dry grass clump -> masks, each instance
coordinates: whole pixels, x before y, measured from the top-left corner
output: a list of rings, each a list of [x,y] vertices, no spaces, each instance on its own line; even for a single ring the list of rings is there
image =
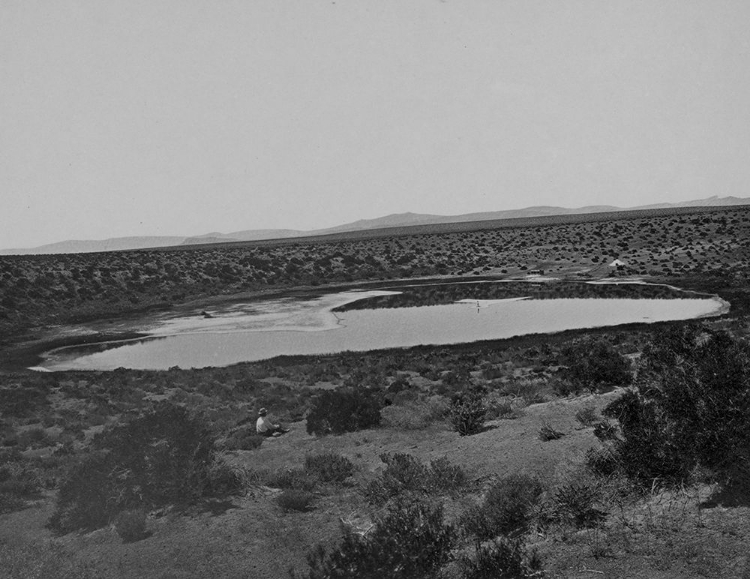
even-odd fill
[[[548,423],[544,422],[540,428],[539,433],[539,439],[545,442],[558,439],[564,436],[564,433],[560,432],[555,429]]]

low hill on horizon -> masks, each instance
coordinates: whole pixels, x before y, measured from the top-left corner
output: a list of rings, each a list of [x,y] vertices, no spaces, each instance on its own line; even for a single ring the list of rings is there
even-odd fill
[[[552,216],[685,207],[725,207],[743,205],[750,205],[750,197],[745,198],[712,196],[708,198],[675,203],[661,203],[625,208],[614,206],[600,205],[571,208],[552,206],[534,206],[521,209],[470,213],[450,216],[412,213],[411,212],[387,215],[379,218],[360,220],[331,228],[312,230],[270,229],[246,230],[227,233],[215,232],[189,237],[165,236],[125,237],[100,240],[69,240],[30,248],[0,249],[0,255],[85,253],[193,245],[294,238],[419,225],[427,225]]]

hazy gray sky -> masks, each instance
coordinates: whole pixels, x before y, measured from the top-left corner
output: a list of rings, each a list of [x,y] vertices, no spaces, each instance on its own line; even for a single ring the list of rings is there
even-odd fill
[[[400,212],[453,214],[550,204],[575,207],[591,204],[630,206],[660,201],[673,202],[716,195],[750,196],[750,1],[716,1],[352,0],[121,0],[2,0],[0,10],[0,248],[33,246],[66,239],[91,239],[135,235],[185,235],[262,228],[313,229]]]

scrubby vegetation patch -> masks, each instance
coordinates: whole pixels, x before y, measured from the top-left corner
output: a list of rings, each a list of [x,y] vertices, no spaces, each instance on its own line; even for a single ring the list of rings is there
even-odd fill
[[[368,501],[374,504],[381,504],[404,493],[413,493],[429,495],[454,492],[466,483],[466,475],[462,469],[443,458],[431,461],[428,465],[422,463],[411,455],[402,453],[385,453],[380,455],[381,460],[386,464],[386,468],[378,478],[370,482],[364,489],[364,494]]]
[[[164,405],[155,411],[104,432],[95,441],[93,450],[73,464],[61,482],[55,511],[50,522],[52,527],[60,532],[101,527],[114,519],[117,514],[128,509],[191,504],[212,491],[212,484],[217,485],[216,471],[212,482],[212,471],[217,460],[210,431],[200,420],[179,407]]]
[[[323,435],[328,434],[340,434],[379,426],[382,418],[381,414],[382,402],[379,393],[364,389],[359,391],[333,390],[323,392],[313,400],[310,411],[307,416],[307,434]]]

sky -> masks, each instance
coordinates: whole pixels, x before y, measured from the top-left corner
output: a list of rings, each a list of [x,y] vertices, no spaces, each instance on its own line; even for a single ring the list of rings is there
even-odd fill
[[[745,0],[544,0],[110,0],[2,0],[0,14],[0,248],[32,247],[63,240],[133,236],[190,235],[267,228],[315,229],[407,211],[447,215],[548,205],[570,207],[603,204],[625,207],[719,196],[750,197],[750,3]]]

